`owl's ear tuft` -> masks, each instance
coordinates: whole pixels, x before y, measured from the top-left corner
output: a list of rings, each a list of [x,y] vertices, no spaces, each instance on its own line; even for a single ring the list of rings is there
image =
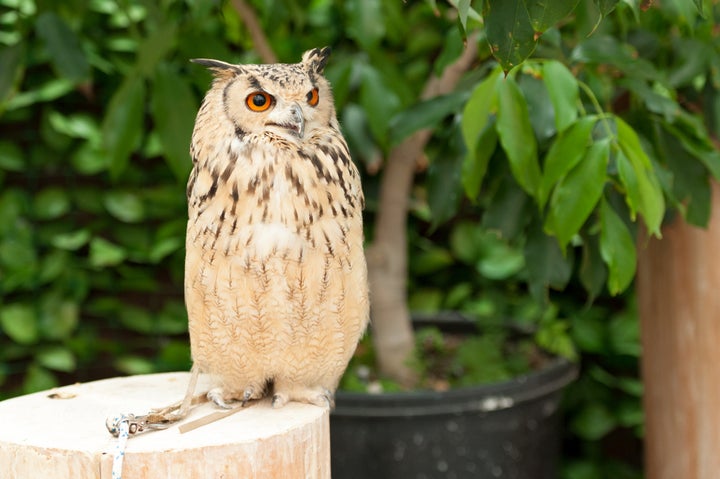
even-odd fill
[[[307,65],[310,70],[318,74],[322,74],[331,52],[331,47],[324,47],[322,48],[316,48],[305,52],[302,57],[302,63]]]
[[[198,64],[204,66],[212,70],[215,74],[238,73],[242,71],[238,66],[218,60],[210,59],[199,58],[197,59],[191,59],[190,62]]]

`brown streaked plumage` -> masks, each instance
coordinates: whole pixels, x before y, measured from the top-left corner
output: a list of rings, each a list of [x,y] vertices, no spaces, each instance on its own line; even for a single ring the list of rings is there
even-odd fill
[[[362,217],[363,197],[359,176],[339,129],[329,84],[322,74],[330,49],[308,50],[298,64],[233,65],[214,60],[194,60],[211,69],[216,77],[198,112],[190,149],[194,165],[187,187],[189,220],[187,226],[185,288],[193,362],[198,370],[213,375],[218,386],[208,394],[217,404],[262,397],[272,387],[274,407],[293,400],[331,406],[334,390],[368,322],[367,272],[363,251]]]

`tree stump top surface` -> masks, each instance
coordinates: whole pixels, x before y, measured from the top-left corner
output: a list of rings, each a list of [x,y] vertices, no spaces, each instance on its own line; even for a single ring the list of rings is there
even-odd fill
[[[147,414],[150,409],[164,407],[181,400],[189,380],[189,373],[167,373],[108,379],[63,387],[19,397],[0,402],[0,461],[14,461],[21,472],[21,464],[33,457],[51,457],[55,468],[41,471],[58,475],[45,477],[70,477],[70,470],[77,477],[97,477],[99,468],[101,477],[110,477],[106,474],[117,440],[106,430],[105,419],[124,413]],[[253,471],[265,471],[266,476],[250,474],[245,477],[272,477],[264,459],[257,462],[254,451],[262,444],[265,448],[287,448],[278,462],[300,460],[302,468],[322,471],[321,473],[301,472],[312,477],[325,477],[325,469],[329,470],[329,437],[328,412],[319,407],[291,402],[281,409],[272,409],[268,399],[251,404],[233,415],[181,434],[176,423],[165,430],[145,432],[130,437],[127,445],[125,462],[128,469],[139,468],[138,457],[146,457],[148,463],[160,458],[175,463],[183,457],[196,462],[210,451],[229,450],[228,456],[245,457]],[[213,404],[205,403],[193,408],[183,423],[201,418],[218,410]],[[67,475],[63,474],[62,457],[72,458],[67,461],[95,470],[86,476],[74,469],[67,469]],[[196,392],[208,390],[208,379],[201,375]],[[126,477],[165,477],[156,471],[147,475],[130,475]],[[201,473],[212,473],[207,469],[201,469]],[[164,471],[175,470],[169,466]],[[215,460],[216,466],[223,460]],[[194,477],[182,475],[175,477]]]

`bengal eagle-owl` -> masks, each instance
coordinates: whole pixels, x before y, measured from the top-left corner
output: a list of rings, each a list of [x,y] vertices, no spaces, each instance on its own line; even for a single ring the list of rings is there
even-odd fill
[[[196,368],[213,376],[215,385],[208,395],[219,406],[227,407],[228,401],[260,398],[272,392],[272,406],[280,407],[292,400],[332,407],[334,391],[368,323],[367,269],[363,252],[362,210],[364,203],[359,176],[339,127],[330,86],[322,75],[330,49],[309,50],[298,64],[236,65],[208,59],[193,60],[211,69],[215,79],[198,112],[190,149],[194,166],[187,187],[189,220],[187,225],[185,288],[192,356]]]

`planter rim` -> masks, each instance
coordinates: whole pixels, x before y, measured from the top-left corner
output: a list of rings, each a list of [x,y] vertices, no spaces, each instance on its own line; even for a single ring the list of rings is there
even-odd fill
[[[364,416],[369,417],[414,416],[450,414],[472,411],[484,413],[506,409],[547,396],[562,389],[578,376],[578,366],[564,358],[554,358],[542,369],[518,376],[506,381],[475,386],[456,388],[445,391],[417,391],[374,394],[338,391],[336,395],[336,406],[332,416]]]

